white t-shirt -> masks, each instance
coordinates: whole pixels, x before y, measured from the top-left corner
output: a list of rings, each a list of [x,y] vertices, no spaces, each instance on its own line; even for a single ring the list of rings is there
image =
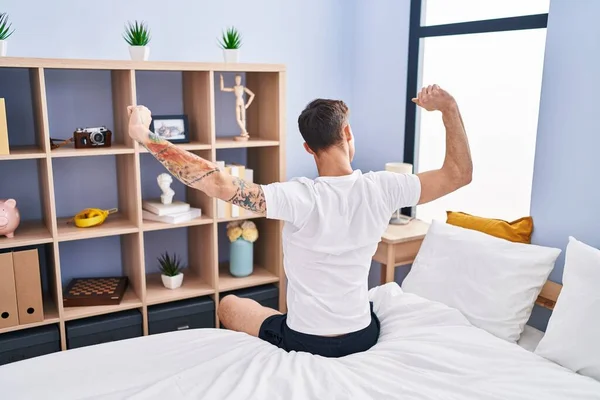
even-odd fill
[[[287,301],[288,310],[287,325],[293,330],[312,335],[339,335],[361,330],[371,323],[370,307],[368,297],[368,277],[372,258],[394,212],[399,208],[415,206],[419,200],[421,188],[419,178],[415,175],[380,171],[363,174],[359,169],[349,175],[335,177],[297,178],[288,182],[274,183],[262,186],[266,200],[267,218],[285,221],[282,236],[285,272],[288,278]]]

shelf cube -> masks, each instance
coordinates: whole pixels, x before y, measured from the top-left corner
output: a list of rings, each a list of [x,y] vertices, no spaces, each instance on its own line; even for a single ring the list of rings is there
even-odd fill
[[[65,320],[71,320],[85,317],[141,307],[145,289],[143,275],[139,268],[139,256],[141,249],[141,238],[139,233],[124,235],[112,236],[83,240],[75,240],[59,243],[60,257],[61,287],[63,293],[73,278],[110,277],[126,276],[128,280],[128,287],[122,300],[119,305],[108,305],[73,307],[64,307],[64,314]]]
[[[136,198],[136,183],[137,179],[133,166],[138,158],[133,154],[121,154],[90,157],[69,157],[53,159],[54,183],[54,188],[58,229],[58,239],[61,241],[136,232],[141,216],[141,211]],[[76,214],[88,208],[98,208],[104,210],[110,210],[116,208],[117,212],[108,216],[103,224],[92,228],[81,228],[74,225],[72,219]]]
[[[196,149],[209,148],[212,143],[212,130],[211,126],[212,104],[210,93],[210,79],[211,73],[207,71],[146,71],[142,70],[136,72],[137,104],[147,106],[154,116],[176,116],[185,115],[187,119],[189,132],[187,132],[189,142],[185,148],[189,149]]]
[[[155,304],[211,294],[215,294],[216,278],[216,267],[213,244],[215,240],[213,223],[205,225],[154,231],[144,233],[144,251],[146,282],[147,304]],[[183,272],[184,276],[182,287],[172,290],[164,287],[161,279],[158,258],[167,252],[172,256],[177,255],[184,268]]]
[[[5,105],[10,151],[11,155],[31,157],[42,156],[49,144],[45,139],[44,101],[45,97],[44,76],[40,68],[6,68],[0,68],[0,98],[5,98]]]
[[[72,138],[75,130],[79,128],[106,126],[111,132],[111,147],[119,148],[133,148],[133,143],[128,134],[128,119],[127,106],[135,104],[134,93],[134,79],[133,72],[128,70],[88,70],[48,69],[44,71],[45,77],[49,127],[49,137],[55,139],[65,139]],[[55,153],[79,151],[71,145],[52,151]]]

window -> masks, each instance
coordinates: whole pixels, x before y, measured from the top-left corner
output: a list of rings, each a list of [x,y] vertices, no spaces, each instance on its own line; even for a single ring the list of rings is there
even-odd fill
[[[436,25],[501,18],[540,14],[547,14],[549,10],[549,4],[550,0],[424,0],[422,5],[423,21],[424,26]]]
[[[446,210],[455,210],[483,216],[511,220],[529,214],[545,44],[547,14],[500,19],[487,23],[480,21],[426,27],[419,24],[421,17],[411,10],[411,25],[416,20],[416,27],[411,26],[408,87],[407,97],[412,98],[421,86],[436,83],[447,90],[457,98],[466,127],[474,163],[473,181],[470,185],[433,202],[416,207],[416,217],[426,221],[436,219],[445,220]],[[443,161],[445,150],[445,132],[440,113],[430,113],[416,108],[412,102],[407,102],[407,114],[405,144],[405,160],[414,164],[416,172],[439,168]],[[525,2],[532,8],[515,6],[523,2],[495,0],[485,2],[496,6],[486,10],[492,14],[484,14],[472,5],[478,0],[428,0],[423,9],[427,18],[461,20],[482,16],[487,17],[530,11],[547,10],[548,0]],[[444,13],[450,3],[454,6],[452,14]],[[421,4],[413,0],[412,6]]]

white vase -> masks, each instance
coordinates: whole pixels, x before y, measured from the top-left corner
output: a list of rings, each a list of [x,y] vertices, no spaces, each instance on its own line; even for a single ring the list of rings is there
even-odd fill
[[[5,56],[7,55],[7,51],[8,41],[6,40],[0,40],[0,56],[4,57]]]
[[[238,49],[223,49],[223,54],[225,63],[238,63],[239,61],[239,54],[240,50]]]
[[[144,61],[148,60],[150,51],[150,47],[148,46],[130,46],[129,48],[129,52],[132,60],[135,61]]]
[[[162,282],[165,287],[169,289],[175,289],[179,288],[182,284],[184,275],[183,273],[179,273],[178,275],[174,276],[173,277],[162,274],[161,275]]]

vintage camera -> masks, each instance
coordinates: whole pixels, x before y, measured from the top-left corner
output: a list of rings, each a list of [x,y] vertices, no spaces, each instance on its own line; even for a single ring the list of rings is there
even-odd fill
[[[111,147],[111,140],[112,132],[105,127],[103,125],[102,127],[84,128],[77,128],[74,133],[74,144],[75,148],[83,148],[106,147]]]

